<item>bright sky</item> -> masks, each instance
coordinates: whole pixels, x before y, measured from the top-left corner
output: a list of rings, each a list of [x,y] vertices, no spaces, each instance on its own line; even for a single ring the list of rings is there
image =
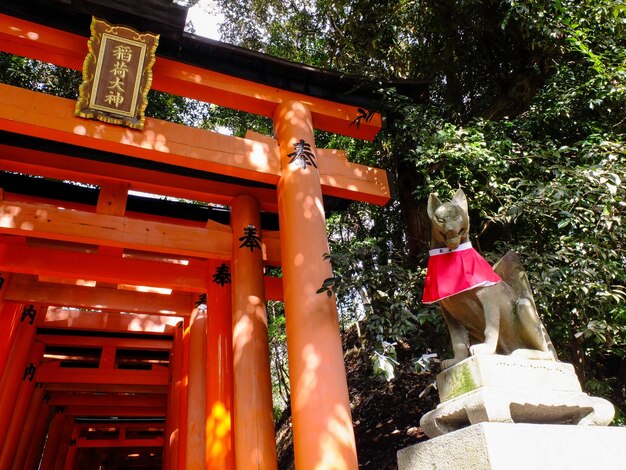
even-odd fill
[[[217,12],[217,8],[214,4],[212,0],[200,0],[200,2],[195,6],[189,9],[187,19],[193,23],[195,30],[195,34],[212,39],[219,40],[218,25],[224,20],[223,15]]]

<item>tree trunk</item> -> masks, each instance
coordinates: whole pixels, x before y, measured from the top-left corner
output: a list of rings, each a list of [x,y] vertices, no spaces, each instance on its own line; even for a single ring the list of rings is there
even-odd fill
[[[408,257],[407,264],[413,267],[425,265],[426,259],[426,254],[429,248],[430,230],[430,223],[426,209],[426,201],[416,201],[414,195],[414,191],[422,184],[421,177],[412,165],[406,163],[402,161],[398,163],[398,196],[408,245],[407,247]]]

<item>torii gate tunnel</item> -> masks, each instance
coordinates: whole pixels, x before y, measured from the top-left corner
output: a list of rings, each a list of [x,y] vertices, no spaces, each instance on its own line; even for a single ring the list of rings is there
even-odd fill
[[[347,162],[343,150],[315,149],[314,128],[371,140],[381,127],[381,117],[346,99],[330,99],[340,85],[353,86],[341,77],[171,30],[187,10],[168,1],[127,2],[60,2],[26,1],[0,5],[0,50],[80,71],[86,54],[90,12],[121,22],[148,22],[145,5],[159,5],[154,14],[164,19],[146,25],[162,33],[163,56],[157,52],[152,88],[270,117],[274,124],[274,138],[250,132],[244,139],[148,118],[142,131],[74,117],[75,101],[1,84],[0,90],[0,469],[107,469],[111,468],[220,469],[273,469],[277,467],[267,331],[266,299],[285,302],[296,469],[358,469],[335,299],[315,293],[332,271],[323,255],[328,252],[324,205],[346,199],[385,205],[390,197],[385,171]],[[211,53],[230,57],[219,64],[225,71],[247,60],[249,68],[274,67],[277,74],[303,75],[301,79],[280,78],[284,86],[219,71],[205,60]],[[282,278],[264,275],[267,266],[282,268]],[[137,192],[169,197],[148,199]]]

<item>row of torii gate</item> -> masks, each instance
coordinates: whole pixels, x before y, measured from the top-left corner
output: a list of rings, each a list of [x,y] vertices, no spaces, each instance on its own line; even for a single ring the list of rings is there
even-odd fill
[[[332,271],[323,255],[328,252],[323,196],[385,204],[390,196],[385,171],[346,162],[343,151],[314,148],[314,128],[371,140],[381,127],[380,115],[365,115],[358,107],[225,75],[198,66],[160,57],[155,62],[153,88],[271,117],[275,128],[274,138],[251,133],[242,139],[148,118],[143,132],[73,117],[74,101],[0,84],[0,265],[0,469],[164,468],[169,469],[271,469],[277,467],[265,303],[269,299],[285,301],[295,456],[297,469],[354,469],[358,467],[335,300],[315,293]],[[0,13],[0,50],[80,70],[86,50],[86,37],[24,19]],[[129,207],[135,191],[229,206],[229,222],[191,220]],[[310,160],[293,158],[294,150],[303,141],[311,146]],[[278,214],[279,229],[263,227],[262,214]],[[264,266],[281,266],[283,279],[264,275]],[[96,203],[86,203],[86,193],[97,193]]]

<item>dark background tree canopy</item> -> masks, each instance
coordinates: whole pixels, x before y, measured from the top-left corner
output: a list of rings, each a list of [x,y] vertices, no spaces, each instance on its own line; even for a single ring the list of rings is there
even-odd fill
[[[327,215],[336,284],[332,285],[340,307],[341,323],[349,351],[349,369],[362,381],[352,386],[360,457],[364,468],[394,468],[396,449],[420,437],[415,428],[419,419],[419,395],[428,382],[424,354],[449,355],[448,336],[436,308],[420,304],[430,231],[424,205],[430,191],[447,199],[458,186],[464,189],[470,201],[473,244],[492,262],[509,249],[518,251],[527,270],[541,314],[562,360],[574,363],[586,391],[609,398],[618,408],[617,423],[625,424],[626,400],[626,257],[625,245],[626,9],[624,0],[275,0],[215,0],[218,9],[226,16],[220,32],[227,42],[299,62],[378,80],[431,80],[428,102],[420,103],[391,89],[380,90],[381,110],[388,125],[373,144],[321,132],[316,135],[316,146],[347,149],[350,160],[385,168],[396,183],[397,195],[387,208],[355,203],[347,210]],[[248,128],[271,134],[269,120],[164,94],[151,93],[149,115],[210,129],[225,125],[241,136]],[[73,98],[80,78],[72,72],[5,55],[0,55],[0,81]],[[284,314],[280,305],[271,306],[270,331],[277,392],[282,396],[277,416],[289,402],[284,356]],[[398,423],[394,403],[409,400],[416,402],[413,423],[373,437],[371,431],[376,423],[360,423],[365,405],[378,403],[374,416],[382,423]],[[382,377],[364,385],[362,378],[377,373]],[[417,392],[409,397],[408,376]]]

